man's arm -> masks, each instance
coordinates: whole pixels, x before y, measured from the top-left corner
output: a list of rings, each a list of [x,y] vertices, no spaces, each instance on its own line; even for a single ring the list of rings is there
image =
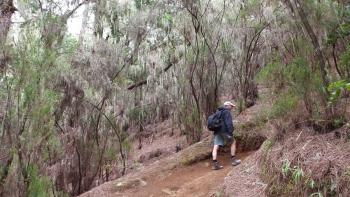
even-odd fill
[[[227,130],[226,131],[231,137],[233,134],[233,126],[232,117],[231,113],[227,110],[225,110],[224,115],[224,120],[226,127]]]

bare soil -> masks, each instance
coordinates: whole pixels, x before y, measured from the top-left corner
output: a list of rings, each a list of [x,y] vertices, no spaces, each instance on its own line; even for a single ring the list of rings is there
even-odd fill
[[[258,150],[249,156],[242,164],[231,170],[231,171],[226,177],[223,185],[222,185],[224,196],[243,197],[265,197],[265,189],[267,185],[262,181],[260,177],[260,173],[259,158],[261,154],[261,150]]]
[[[186,141],[186,136],[182,135],[179,129],[173,127],[171,120],[166,120],[166,121],[159,123],[146,126],[143,136],[142,135],[141,148],[138,139],[133,139],[132,149],[130,153],[130,158],[129,163],[134,164],[138,164],[142,163],[143,165],[147,165],[153,163],[153,162],[167,157],[171,155],[184,148],[188,147],[188,143]]]
[[[211,159],[207,159],[188,166],[180,166],[168,171],[159,171],[159,173],[155,175],[139,174],[139,178],[134,181],[131,186],[123,187],[118,187],[118,183],[110,183],[107,190],[108,192],[100,192],[86,193],[85,196],[103,196],[126,197],[158,197],[167,196],[186,197],[191,196],[195,197],[208,196],[215,196],[217,187],[224,182],[224,180],[228,173],[239,166],[233,167],[230,163],[230,156],[227,154],[221,154],[217,158],[224,167],[224,168],[216,171],[211,169]],[[244,162],[247,157],[254,152],[248,152],[237,155]]]
[[[131,190],[127,192],[119,195],[122,196],[142,196],[146,197],[153,196],[181,196],[185,197],[190,196],[208,196],[219,184],[223,183],[225,176],[235,167],[231,167],[229,155],[219,156],[219,160],[224,167],[223,169],[217,171],[211,170],[211,158],[192,165],[184,167],[180,167],[175,169],[171,172],[154,177],[150,177],[149,179],[145,179],[147,185],[139,189],[135,190]],[[238,155],[243,161],[250,153],[243,153]]]

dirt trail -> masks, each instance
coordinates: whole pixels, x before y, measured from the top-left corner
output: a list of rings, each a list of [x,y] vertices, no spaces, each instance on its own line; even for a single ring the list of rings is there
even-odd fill
[[[154,196],[152,197],[165,196],[181,196],[185,197],[190,196],[208,196],[212,193],[214,193],[217,187],[224,182],[224,179],[227,175],[233,168],[230,163],[229,155],[220,155],[219,160],[224,167],[222,170],[216,171],[211,170],[211,160],[209,159],[199,162],[189,166],[176,168],[173,170],[166,173],[151,177],[145,177],[141,180],[144,182],[144,186],[139,187],[130,189],[122,192],[118,192],[114,193],[114,196],[130,196],[147,197]],[[238,154],[238,157],[243,160],[253,152],[247,152],[249,153]]]
[[[97,196],[106,197],[160,197],[175,196],[179,197],[196,196],[232,196],[247,197],[264,196],[264,188],[267,186],[259,179],[259,166],[257,162],[260,154],[258,149],[262,142],[254,138],[260,138],[266,136],[259,131],[252,132],[251,128],[247,131],[241,130],[253,135],[245,138],[247,146],[240,148],[238,143],[238,149],[242,151],[252,150],[251,148],[258,151],[246,152],[237,156],[244,161],[241,165],[234,167],[230,166],[229,154],[229,150],[224,150],[219,155],[219,160],[225,168],[216,172],[211,169],[211,159],[205,159],[211,154],[212,146],[212,140],[211,136],[206,137],[200,142],[186,148],[177,153],[175,153],[151,163],[147,163],[136,167],[134,171],[118,179],[100,185],[81,195],[80,197],[93,197]],[[238,126],[254,120],[252,114],[257,113],[261,106],[257,105],[250,108],[236,118],[236,122]],[[168,140],[161,140],[166,142]]]

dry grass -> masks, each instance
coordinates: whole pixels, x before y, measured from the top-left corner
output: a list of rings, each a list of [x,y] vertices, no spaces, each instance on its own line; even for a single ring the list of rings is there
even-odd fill
[[[325,196],[346,196],[349,194],[350,178],[349,174],[350,162],[350,157],[349,128],[343,127],[335,131],[327,134],[315,134],[313,129],[303,128],[287,134],[282,141],[276,141],[274,146],[266,150],[261,156],[260,160],[262,168],[262,175],[268,183],[266,193],[270,196],[307,196],[318,192]],[[300,175],[300,171],[304,172]],[[297,176],[299,172],[300,177]]]

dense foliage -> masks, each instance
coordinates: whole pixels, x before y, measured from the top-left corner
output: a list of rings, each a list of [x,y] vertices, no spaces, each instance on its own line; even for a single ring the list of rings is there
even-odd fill
[[[258,86],[265,86],[271,90],[273,105],[266,119],[292,119],[293,124],[304,122],[321,132],[327,132],[342,125],[348,121],[344,114],[344,98],[348,97],[350,70],[350,9],[348,0],[288,0],[284,1],[270,0],[193,0],[166,0],[162,1],[146,0],[123,1],[119,0],[32,0],[2,0],[0,4],[0,196],[53,196],[78,195],[97,185],[109,180],[112,175],[121,176],[125,174],[128,166],[128,152],[131,148],[131,135],[141,138],[146,124],[172,119],[191,144],[201,140],[203,124],[208,116],[218,107],[222,98],[235,99],[241,111],[255,103],[258,96]],[[78,35],[71,34],[69,30],[78,25],[69,22],[76,17],[80,18],[82,26]]]

